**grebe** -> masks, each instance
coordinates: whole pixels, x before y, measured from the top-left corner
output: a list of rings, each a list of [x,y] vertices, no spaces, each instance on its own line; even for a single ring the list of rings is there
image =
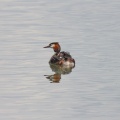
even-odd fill
[[[70,53],[62,51],[61,53],[61,48],[58,42],[53,42],[51,43],[47,46],[43,47],[46,48],[53,48],[53,49],[55,53],[51,58],[49,62],[49,64],[53,64],[63,66],[73,67],[71,68],[75,67],[75,61],[70,54]]]

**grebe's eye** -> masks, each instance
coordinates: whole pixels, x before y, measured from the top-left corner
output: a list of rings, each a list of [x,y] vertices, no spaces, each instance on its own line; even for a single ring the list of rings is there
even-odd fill
[[[49,44],[50,47],[52,47],[52,44]]]
[[[50,45],[52,48],[56,46],[53,44]]]

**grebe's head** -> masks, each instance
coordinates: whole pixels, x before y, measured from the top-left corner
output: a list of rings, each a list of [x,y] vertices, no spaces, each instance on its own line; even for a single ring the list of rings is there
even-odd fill
[[[43,47],[46,48],[53,48],[54,52],[59,53],[61,49],[61,48],[58,42],[54,42],[52,43],[51,43],[47,46]]]

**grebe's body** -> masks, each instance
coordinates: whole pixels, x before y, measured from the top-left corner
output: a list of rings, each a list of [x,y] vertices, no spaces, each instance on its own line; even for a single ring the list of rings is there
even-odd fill
[[[49,62],[51,64],[59,65],[64,66],[72,67],[72,69],[75,65],[75,61],[72,57],[68,52],[63,52],[65,51],[60,52],[61,50],[61,48],[58,42],[55,42],[51,43],[47,46],[43,48],[53,48],[53,49],[55,53],[51,58]]]

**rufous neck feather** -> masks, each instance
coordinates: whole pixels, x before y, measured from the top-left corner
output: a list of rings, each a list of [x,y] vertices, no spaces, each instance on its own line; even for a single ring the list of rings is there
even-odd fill
[[[61,49],[60,45],[58,44],[57,44],[53,47],[54,51],[54,52],[59,53]]]

